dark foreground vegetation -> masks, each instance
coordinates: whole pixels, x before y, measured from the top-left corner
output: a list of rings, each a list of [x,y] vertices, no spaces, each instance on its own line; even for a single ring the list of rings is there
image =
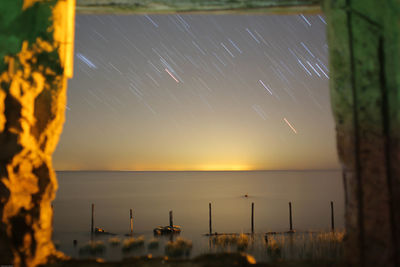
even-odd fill
[[[227,234],[215,235],[209,238],[209,245],[208,252],[195,257],[190,256],[193,246],[191,241],[179,237],[163,245],[157,237],[147,241],[142,237],[130,237],[123,239],[116,237],[109,238],[107,242],[99,241],[91,241],[80,248],[80,259],[70,259],[56,260],[48,266],[60,267],[67,266],[99,266],[103,267],[124,266],[154,267],[161,266],[181,266],[196,267],[205,266],[209,267],[218,266],[275,266],[280,267],[301,266],[343,266],[343,244],[344,232],[310,232],[306,233],[272,233],[256,236],[241,234]],[[105,261],[102,257],[107,249],[122,249],[124,257],[121,261]],[[164,251],[161,255],[157,252]],[[153,256],[153,251],[158,256]]]
[[[317,267],[324,267],[343,266],[340,262],[336,261],[323,260],[315,261],[310,260],[288,261],[276,261],[268,263],[256,263],[254,259],[251,255],[243,253],[219,253],[217,254],[208,254],[202,255],[193,259],[178,259],[163,257],[153,258],[145,256],[128,258],[118,262],[105,262],[101,260],[68,260],[54,263],[46,266],[49,267],[68,267],[72,266],[105,267],[129,266],[146,267],[218,267],[222,266],[225,267],[234,266],[241,267],[247,266],[280,267],[290,267],[295,266],[304,267],[308,266]]]

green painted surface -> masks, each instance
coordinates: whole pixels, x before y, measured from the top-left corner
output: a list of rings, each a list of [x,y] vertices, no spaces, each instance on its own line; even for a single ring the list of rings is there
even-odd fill
[[[330,84],[332,107],[336,123],[338,153],[343,166],[346,197],[346,229],[348,234],[346,240],[346,258],[351,266],[397,266],[400,261],[399,255],[400,227],[400,166],[400,138],[399,107],[400,73],[400,1],[352,0],[325,0],[323,7],[328,23],[328,36],[330,55],[330,67],[331,79]]]
[[[77,7],[76,9],[78,13],[170,13],[185,12],[223,13],[311,13],[320,12],[320,0],[217,0],[213,1],[209,0],[137,0],[77,0]]]
[[[323,7],[328,25],[327,28],[327,35],[329,46],[330,92],[332,110],[336,125],[337,147],[339,158],[344,170],[354,170],[355,168],[354,151],[354,139],[353,102],[353,95],[351,79],[352,75],[351,64],[351,54],[349,44],[349,35],[347,14],[345,8],[345,0],[341,1],[325,1]],[[352,257],[358,260],[360,253],[358,242],[359,229],[357,224],[358,214],[357,197],[358,191],[357,189],[355,175],[350,173],[345,173],[343,180],[345,191],[346,214],[345,212],[346,230],[348,233],[346,240],[346,246],[352,248],[351,251],[345,250],[346,259]],[[349,206],[353,207],[351,212],[347,211]]]
[[[330,85],[330,93],[333,113],[338,137],[346,134],[341,130],[346,128],[346,131],[352,130],[353,124],[352,117],[345,114],[352,114],[353,98],[352,92],[350,55],[347,17],[345,10],[341,9],[342,3],[339,1],[326,1],[323,7],[328,24],[327,29],[327,37],[329,45],[329,51]],[[345,156],[343,151],[349,144],[353,142],[352,136],[346,135],[346,139],[342,140],[343,143],[338,141],[338,151],[341,160]]]
[[[7,67],[4,61],[5,55],[14,56],[21,50],[22,43],[27,40],[30,46],[35,43],[37,38],[53,43],[53,32],[48,30],[51,27],[52,23],[51,19],[52,9],[56,1],[55,0],[47,1],[44,3],[35,3],[30,7],[22,11],[23,0],[17,0],[13,1],[0,1],[0,10],[7,12],[0,12],[0,74]],[[50,65],[54,67],[55,70],[59,68],[58,59],[58,55],[55,53],[50,53],[47,55],[41,55],[40,60],[47,60]]]
[[[393,130],[393,134],[397,133],[400,139],[400,94],[399,92],[400,84],[400,21],[399,17],[400,11],[400,2],[397,0],[389,0],[385,1],[386,9],[382,22],[384,31],[385,40],[384,44],[385,62],[385,66],[386,84],[388,89],[390,110],[391,130]]]
[[[20,51],[23,39],[21,35],[25,35],[27,32],[15,31],[18,26],[17,25],[18,18],[21,14],[22,4],[23,0],[17,0],[15,1],[0,1],[0,10],[5,10],[8,12],[1,12],[0,15],[0,73],[4,70],[5,66],[4,61],[4,56],[8,54],[15,54]]]
[[[389,181],[391,188],[390,194],[392,209],[398,212],[393,215],[392,222],[394,226],[394,230],[393,237],[397,243],[395,253],[397,264],[400,265],[400,178],[400,104],[400,1],[396,0],[388,0],[384,2],[385,6],[385,13],[382,20],[384,39],[383,49],[384,51],[384,74],[387,96],[388,112],[387,110],[388,134],[392,137],[388,143],[389,150],[387,155],[390,159],[390,177]]]

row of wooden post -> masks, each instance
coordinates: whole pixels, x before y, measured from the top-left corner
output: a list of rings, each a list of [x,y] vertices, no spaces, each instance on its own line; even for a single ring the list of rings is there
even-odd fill
[[[91,211],[91,233],[94,233],[95,231],[94,220],[95,206],[92,202]],[[130,209],[130,233],[132,236],[133,232],[133,211],[134,210]],[[170,227],[173,227],[173,214],[172,210],[170,211],[169,212],[169,223]]]
[[[293,203],[289,202],[289,232],[293,232],[292,209],[292,204]],[[333,232],[335,228],[334,223],[334,208],[333,201],[330,202],[331,214],[331,229]],[[252,202],[251,205],[251,232],[253,235],[254,231],[254,202]],[[212,232],[212,206],[210,202],[209,204],[209,233],[211,236]]]
[[[293,232],[292,211],[292,204],[293,203],[289,202],[289,226],[290,232]],[[335,228],[334,219],[334,208],[333,201],[330,202],[331,214],[331,229],[333,232]],[[212,232],[212,206],[210,202],[209,204],[209,233],[211,236]],[[251,205],[251,233],[254,233],[254,202],[252,202]],[[91,225],[91,233],[94,233],[94,211],[95,206],[96,205],[92,204]],[[133,212],[131,208],[130,210],[130,233],[132,236],[133,232]],[[170,227],[173,227],[173,214],[172,210],[170,211],[169,212],[169,223]]]

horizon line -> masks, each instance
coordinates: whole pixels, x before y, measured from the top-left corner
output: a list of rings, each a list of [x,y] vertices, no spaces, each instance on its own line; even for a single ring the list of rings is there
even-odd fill
[[[74,169],[70,170],[66,169],[67,170],[55,170],[55,172],[256,172],[263,171],[268,172],[268,171],[272,172],[281,171],[341,171],[341,169],[339,168],[330,168],[326,169],[264,169],[242,170],[229,170],[231,169],[223,170],[195,170],[191,169],[185,170],[110,170],[104,169],[106,170],[96,169],[86,169],[78,170]]]

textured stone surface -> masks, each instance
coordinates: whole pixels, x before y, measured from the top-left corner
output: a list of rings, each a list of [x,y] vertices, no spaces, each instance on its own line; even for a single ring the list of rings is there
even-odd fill
[[[67,27],[68,1],[16,1],[0,1],[0,10],[6,10],[0,18],[0,42],[3,46],[0,53],[0,125],[0,264],[14,264],[14,266],[35,266],[46,261],[51,257],[62,257],[62,253],[57,253],[51,240],[52,228],[52,215],[51,202],[54,198],[57,187],[57,180],[53,169],[51,156],[57,144],[64,120],[64,113],[66,97],[66,72],[69,60],[67,56],[68,45],[64,44]]]

